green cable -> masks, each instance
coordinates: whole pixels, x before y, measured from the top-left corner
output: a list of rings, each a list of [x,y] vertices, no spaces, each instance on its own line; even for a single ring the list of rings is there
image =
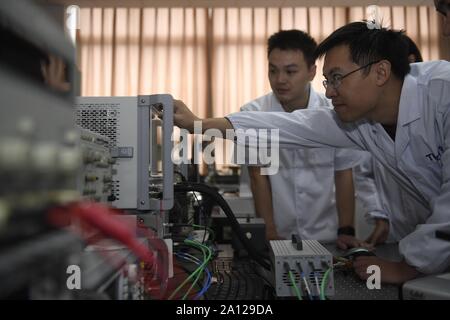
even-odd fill
[[[181,290],[186,284],[187,283],[200,272],[201,269],[202,271],[202,266],[204,265],[204,261],[200,266],[185,279],[172,293],[169,297],[168,299],[170,300],[174,297],[177,292]],[[185,240],[184,243],[192,246],[192,241],[188,240]],[[202,249],[203,256],[205,259],[205,253]],[[197,245],[196,247],[198,247]]]
[[[181,288],[195,276],[199,270],[200,267],[198,267],[189,277],[185,279],[181,285],[176,288],[168,298],[168,300],[171,300]]]
[[[210,261],[212,256],[212,252],[210,248],[197,242],[193,241],[192,240],[192,245],[197,245],[197,247],[201,247],[200,248],[204,254],[204,262],[199,268],[198,272],[197,277],[187,292],[183,298],[183,300],[185,299],[199,279],[206,266],[209,262]],[[209,252],[207,258],[206,255],[205,251],[203,251],[202,247]]]
[[[325,273],[322,279],[320,295],[320,299],[323,300],[325,300],[325,290],[326,282],[328,279],[328,277],[332,269],[330,266],[327,271]]]
[[[197,268],[193,271],[192,271],[193,273],[197,271],[198,267],[201,263],[200,264],[196,261],[185,255],[183,258],[184,259],[186,259],[186,261],[189,261],[195,264],[197,264]],[[201,285],[197,283],[197,285],[200,290],[202,289],[202,285]],[[188,271],[184,270],[187,272],[190,272]]]
[[[196,245],[201,248],[202,251],[204,255],[204,260],[203,264],[198,268],[197,275],[196,279],[194,281],[191,286],[185,294],[182,299],[185,300],[187,296],[188,296],[192,289],[198,281],[202,273],[202,272],[211,258],[212,254],[211,250],[208,247],[192,241],[192,245]],[[208,257],[205,257],[206,256],[206,252],[202,249],[208,250]],[[188,241],[190,240],[185,240]]]
[[[196,269],[194,273],[196,276],[190,287],[183,296],[181,300],[185,300],[194,286],[195,286],[199,279],[203,270],[202,266],[206,260],[206,255],[205,251],[203,247],[190,244],[191,245],[195,246],[201,249],[203,256],[203,261],[201,265]]]
[[[289,269],[289,277],[292,284],[294,288],[294,290],[297,296],[298,300],[302,300],[302,297],[297,286],[295,282],[295,280],[291,271]]]
[[[189,277],[185,279],[181,285],[176,288],[168,298],[168,300],[171,300],[182,287],[200,272],[201,272],[206,264],[207,261],[204,261]],[[189,240],[185,240],[185,243],[189,245],[196,244],[198,243]],[[202,251],[203,253],[203,250]]]

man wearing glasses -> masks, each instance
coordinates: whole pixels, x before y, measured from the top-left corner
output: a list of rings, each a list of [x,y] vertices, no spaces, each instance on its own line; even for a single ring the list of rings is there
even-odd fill
[[[444,36],[450,36],[450,16],[449,18],[450,10],[450,0],[434,0],[435,5],[436,9],[443,17],[443,32]]]
[[[367,152],[330,148],[299,148],[280,150],[279,156],[280,162],[278,173],[269,175],[261,174],[259,166],[248,166],[255,208],[258,215],[264,219],[266,227],[266,236],[267,240],[290,239],[293,234],[299,235],[302,239],[320,240],[325,242],[336,241],[338,246],[343,249],[362,246],[371,246],[384,241],[388,233],[388,227],[385,222],[387,215],[381,208],[373,179],[369,177],[357,177],[357,193],[363,205],[367,217],[377,225],[369,239],[369,244],[355,238],[354,221],[355,203],[352,168],[357,165],[361,157],[370,157]],[[316,43],[311,36],[301,30],[282,30],[272,35],[268,40],[268,77],[272,91],[244,105],[241,111],[276,112],[292,112],[299,109],[309,109],[331,106],[331,102],[322,94],[315,92],[310,83],[316,75],[315,55]]]
[[[443,272],[450,267],[450,244],[436,235],[436,231],[450,232],[450,62],[440,61],[409,64],[407,44],[401,40],[402,33],[387,29],[370,27],[367,22],[354,22],[336,30],[317,47],[317,56],[325,56],[323,72],[325,78],[326,96],[332,100],[334,110],[319,108],[315,110],[299,110],[287,115],[283,113],[269,113],[242,112],[230,115],[226,118],[198,119],[182,102],[177,101],[175,107],[175,124],[192,131],[194,121],[202,121],[203,129],[216,128],[224,131],[228,129],[279,129],[279,147],[316,147],[329,146],[345,148],[357,148],[369,151],[377,163],[381,164],[386,175],[375,176],[376,184],[383,183],[390,179],[396,183],[400,197],[390,199],[391,203],[382,203],[388,207],[393,204],[402,210],[390,212],[389,220],[390,228],[399,239],[399,250],[403,259],[397,262],[385,260],[377,257],[358,257],[353,265],[357,274],[363,279],[368,279],[367,266],[378,265],[381,270],[381,281],[389,283],[402,283],[419,275]]]

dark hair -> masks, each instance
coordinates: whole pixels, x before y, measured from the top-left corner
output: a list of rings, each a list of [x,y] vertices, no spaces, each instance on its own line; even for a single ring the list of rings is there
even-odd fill
[[[415,59],[414,63],[415,62],[423,62],[423,59],[421,53],[419,49],[415,43],[411,38],[406,35],[404,35],[404,39],[406,42],[408,46],[408,58],[410,55],[414,55]]]
[[[406,43],[403,39],[403,31],[397,31],[384,28],[376,28],[373,23],[373,27],[369,28],[370,22],[363,21],[350,23],[336,30],[321,43],[316,50],[316,56],[320,57],[326,54],[330,50],[337,46],[344,45],[348,45],[352,61],[360,66],[362,66],[371,62],[384,59],[389,61],[394,75],[403,80],[410,70],[408,58],[408,47]]]
[[[268,55],[270,55],[271,51],[277,48],[281,50],[299,50],[303,53],[305,60],[309,66],[313,65],[316,59],[315,52],[317,45],[316,41],[308,34],[302,31],[298,30],[283,30],[273,34],[268,40]]]
[[[437,11],[437,12],[446,17],[448,16],[448,12],[450,11],[450,4],[446,3],[445,4],[445,0],[434,0],[434,4]]]

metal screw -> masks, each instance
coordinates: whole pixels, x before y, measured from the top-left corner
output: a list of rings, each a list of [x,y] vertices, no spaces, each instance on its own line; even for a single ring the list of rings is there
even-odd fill
[[[140,201],[140,204],[143,205],[145,204],[145,201],[141,200],[143,201]]]

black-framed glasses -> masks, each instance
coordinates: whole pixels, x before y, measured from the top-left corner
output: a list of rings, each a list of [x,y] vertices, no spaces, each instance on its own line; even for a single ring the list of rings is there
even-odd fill
[[[445,0],[434,0],[435,5],[437,12],[441,14],[446,17],[447,17],[448,13],[450,10],[450,2],[446,2]]]
[[[373,64],[380,62],[382,60],[378,60],[369,63],[363,66],[344,75],[337,74],[333,75],[331,79],[325,79],[322,83],[326,90],[328,86],[330,86],[335,89],[337,89],[341,84],[343,79],[354,73],[370,66]]]

